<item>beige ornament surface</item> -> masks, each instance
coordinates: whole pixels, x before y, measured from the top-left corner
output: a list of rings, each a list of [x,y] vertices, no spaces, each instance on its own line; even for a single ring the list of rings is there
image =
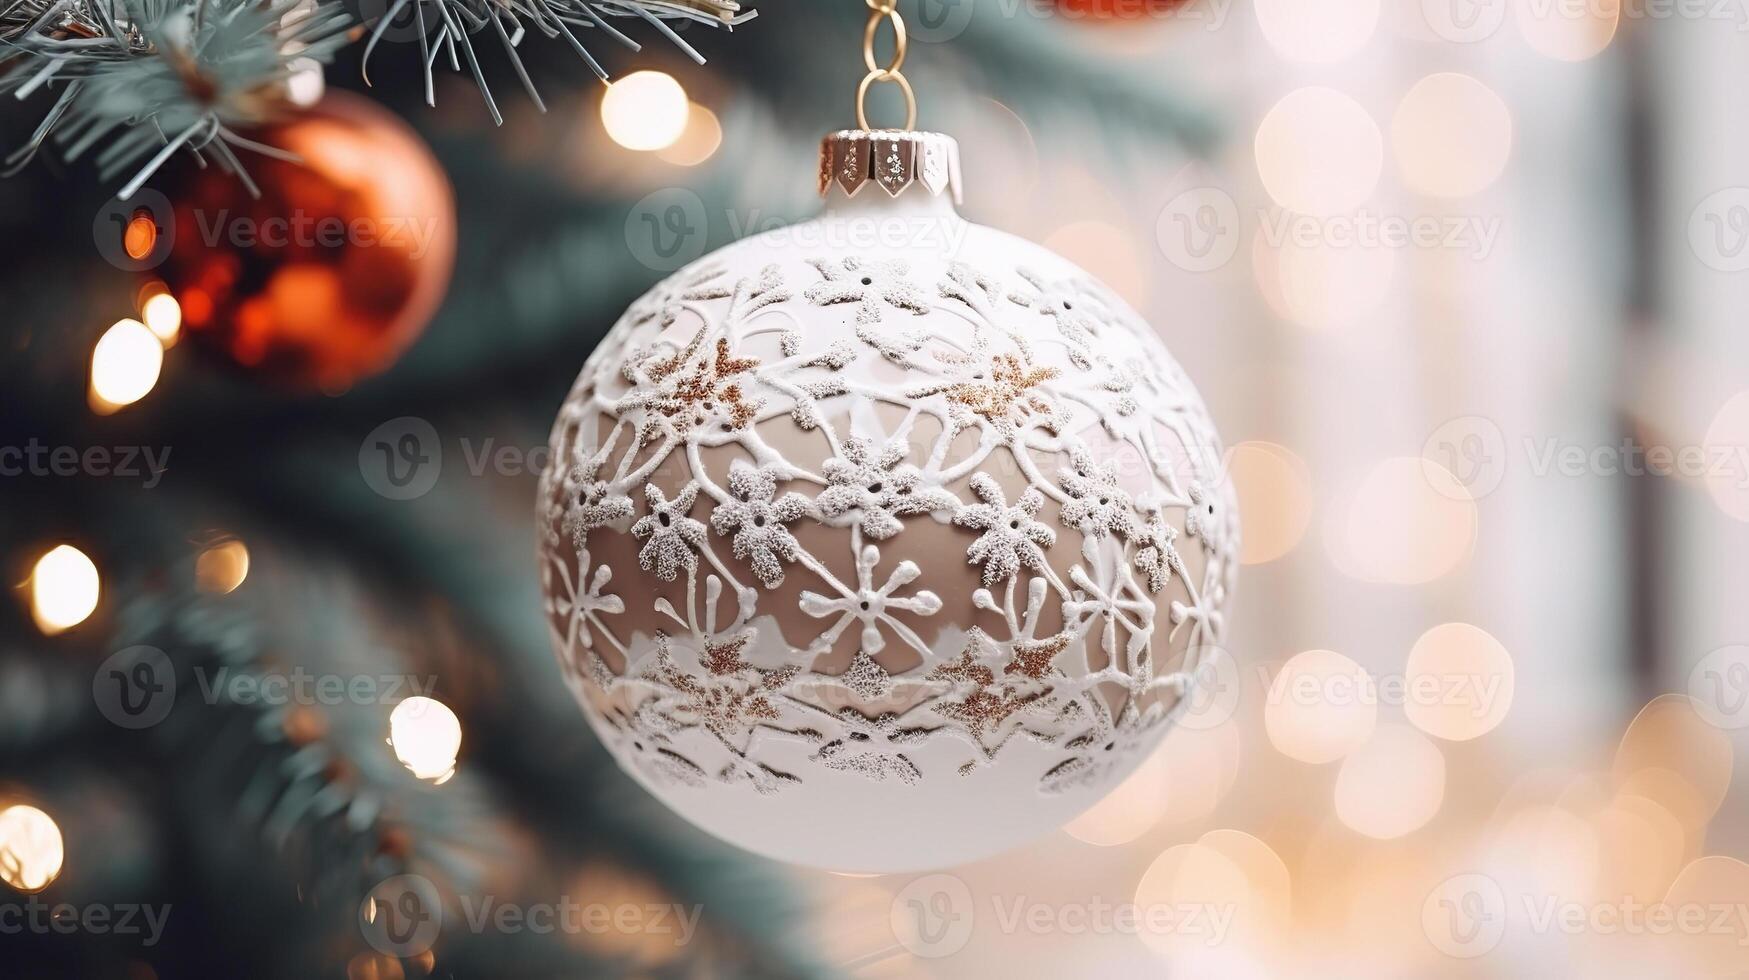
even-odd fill
[[[950,205],[959,165],[945,136],[847,133],[829,138],[821,173],[829,208],[819,219],[737,243],[670,277],[632,307],[590,358],[553,427],[553,461],[540,486],[542,577],[559,660],[591,723],[627,771],[673,809],[716,836],[773,858],[844,871],[879,872],[941,867],[989,855],[1056,828],[1101,798],[1148,754],[1186,702],[1196,664],[1222,636],[1222,609],[1238,564],[1237,518],[1215,430],[1197,393],[1150,326],[1091,276],[1035,244],[961,220]],[[911,147],[904,154],[874,154],[883,141]]]

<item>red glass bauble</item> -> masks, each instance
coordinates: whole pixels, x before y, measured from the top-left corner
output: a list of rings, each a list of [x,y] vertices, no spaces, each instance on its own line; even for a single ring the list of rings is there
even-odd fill
[[[159,273],[180,303],[186,335],[254,374],[333,393],[389,368],[425,328],[443,298],[455,259],[455,215],[452,188],[433,154],[409,126],[372,101],[343,92],[330,92],[317,105],[249,134],[249,138],[296,155],[299,163],[241,151],[249,174],[262,193],[253,199],[242,180],[217,168],[189,169],[185,185],[174,189],[174,240]]]

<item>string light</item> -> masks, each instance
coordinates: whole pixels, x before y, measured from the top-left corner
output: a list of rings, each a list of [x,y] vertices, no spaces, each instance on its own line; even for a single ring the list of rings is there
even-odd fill
[[[40,892],[59,876],[64,860],[64,843],[60,829],[49,815],[35,806],[15,805],[0,811],[0,879],[13,888],[26,893]]]
[[[78,625],[90,616],[98,604],[101,588],[99,572],[92,560],[78,549],[68,545],[60,545],[41,556],[35,565],[30,580],[31,608],[37,626],[45,635],[53,635]]]
[[[1452,197],[1474,194],[1491,185],[1505,169],[1512,148],[1512,115],[1503,100],[1487,85],[1471,76],[1450,72],[1432,74],[1420,80],[1406,93],[1393,116],[1390,129],[1392,149],[1406,184],[1421,193]]]
[[[180,305],[173,295],[166,291],[159,291],[147,298],[142,306],[142,320],[165,348],[173,346],[179,337],[182,321],[182,313]]]
[[[1404,709],[1410,722],[1426,733],[1448,741],[1465,741],[1483,736],[1499,725],[1510,711],[1515,689],[1515,667],[1510,653],[1488,632],[1466,623],[1446,623],[1425,632],[1410,651],[1405,674],[1405,690],[1410,693]]]
[[[150,392],[159,379],[163,358],[163,343],[157,334],[137,319],[121,319],[110,328],[94,347],[91,365],[91,407],[101,414],[107,414],[138,401]]]
[[[1349,211],[1364,203],[1376,188],[1383,164],[1383,141],[1377,125],[1365,109],[1349,96],[1326,87],[1307,87],[1287,94],[1269,111],[1259,125],[1255,141],[1256,164],[1265,189],[1279,206],[1306,215],[1328,216]]]
[[[243,583],[249,571],[250,559],[248,549],[241,540],[231,539],[213,545],[203,550],[197,558],[195,571],[197,584],[202,591],[217,594],[226,594],[233,591]]]
[[[1255,13],[1264,36],[1281,55],[1291,61],[1313,64],[1333,64],[1348,58],[1360,50],[1375,33],[1380,13],[1380,0],[1328,0],[1322,3],[1307,3],[1302,0],[1256,0]]]
[[[1374,732],[1378,713],[1376,685],[1369,673],[1352,659],[1331,650],[1312,650],[1298,654],[1282,666],[1270,685],[1265,711],[1265,729],[1272,744],[1285,756],[1312,764],[1323,764],[1343,758],[1364,744]]]
[[[454,775],[462,737],[459,719],[449,707],[430,697],[414,696],[400,702],[391,712],[389,741],[401,763],[419,778],[442,784]]]
[[[1425,735],[1405,725],[1391,724],[1378,727],[1370,740],[1345,759],[1338,775],[1335,797],[1337,815],[1344,825],[1366,836],[1382,840],[1397,839],[1422,827],[1438,813],[1445,796],[1446,768],[1443,754]]]
[[[609,136],[624,148],[637,151],[655,151],[665,149],[678,141],[686,129],[691,110],[691,104],[683,87],[672,77],[662,72],[647,70],[632,73],[612,84],[604,96],[601,106],[602,119]]]
[[[683,133],[674,143],[659,152],[660,158],[669,163],[689,167],[699,165],[709,160],[721,146],[724,135],[719,118],[709,108],[695,103],[690,106],[688,120]]]
[[[1247,565],[1267,563],[1286,555],[1301,541],[1310,523],[1313,507],[1311,479],[1308,468],[1299,457],[1284,447],[1269,442],[1251,441],[1238,444],[1228,454],[1227,471],[1237,490],[1244,533],[1240,560]]]

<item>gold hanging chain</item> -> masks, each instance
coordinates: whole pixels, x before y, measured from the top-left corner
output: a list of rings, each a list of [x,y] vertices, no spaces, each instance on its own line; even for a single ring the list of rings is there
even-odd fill
[[[860,129],[872,130],[867,113],[867,98],[874,84],[883,82],[897,85],[904,96],[907,112],[904,130],[910,131],[915,129],[918,113],[916,95],[910,83],[901,71],[908,52],[908,34],[902,17],[897,10],[897,0],[864,0],[871,12],[865,31],[863,50],[868,73],[859,85],[857,95],[857,115]],[[890,24],[895,38],[895,50],[892,63],[884,68],[879,65],[876,54],[876,44],[883,24]]]

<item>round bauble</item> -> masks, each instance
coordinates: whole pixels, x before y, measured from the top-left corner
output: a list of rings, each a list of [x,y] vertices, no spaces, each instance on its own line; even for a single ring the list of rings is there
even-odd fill
[[[165,263],[157,270],[181,305],[187,335],[258,377],[334,392],[389,368],[425,328],[444,295],[455,258],[455,214],[450,184],[428,147],[404,122],[368,99],[332,90],[313,108],[298,111],[249,137],[298,157],[297,163],[259,154],[248,159],[248,175],[261,189],[254,198],[241,180],[214,167],[191,171],[185,186],[172,189],[175,234]]]
[[[556,421],[540,498],[542,580],[560,662],[591,723],[626,770],[674,810],[714,835],[773,858],[853,873],[943,867],[989,855],[1056,828],[1101,798],[1143,760],[1188,703],[1196,669],[1219,640],[1238,553],[1234,498],[1222,477],[1219,441],[1201,400],[1150,326],[1089,274],[1036,245],[957,217],[958,151],[946,136],[847,131],[826,140],[822,181],[829,207],[820,219],[739,242],[673,275],[630,309],[589,359]]]

